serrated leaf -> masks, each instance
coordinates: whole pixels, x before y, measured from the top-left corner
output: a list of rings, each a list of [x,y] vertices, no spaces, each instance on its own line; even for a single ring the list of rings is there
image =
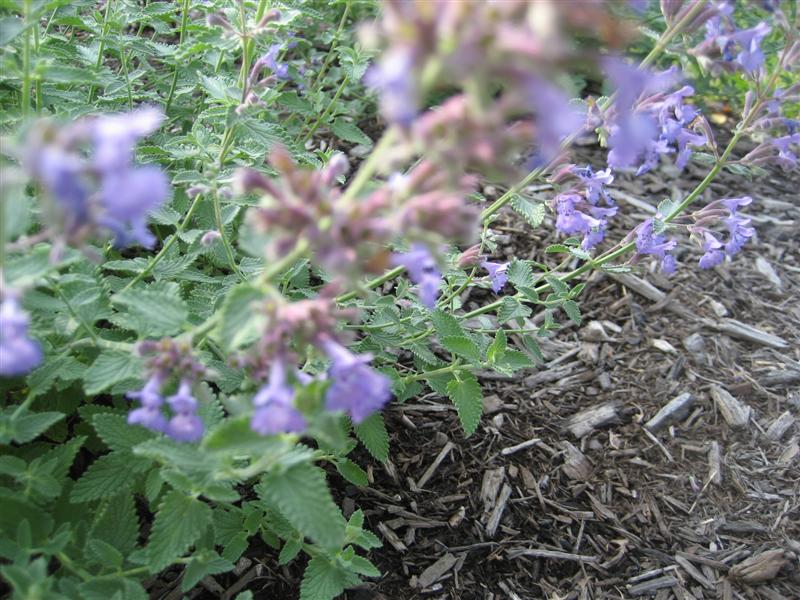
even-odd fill
[[[278,559],[278,564],[283,565],[287,564],[297,556],[302,548],[303,545],[301,541],[295,540],[287,540],[280,552]]]
[[[475,432],[483,411],[483,405],[481,388],[476,378],[472,375],[468,373],[463,373],[459,375],[460,379],[455,379],[449,382],[447,386],[447,395],[453,403],[456,408],[463,428],[468,437]]]
[[[193,543],[197,541],[211,523],[212,516],[210,507],[200,500],[174,490],[165,495],[156,515],[148,542],[147,551],[149,565],[153,571],[159,571],[168,566],[187,551]]]
[[[136,510],[132,493],[126,493],[102,504],[96,513],[90,533],[91,537],[102,541],[116,548],[125,556],[129,555],[137,546],[139,533],[139,520]]]
[[[128,425],[126,416],[107,413],[95,414],[92,419],[92,423],[99,436],[110,449],[116,451],[129,451],[136,445],[153,438],[156,434],[143,427]]]
[[[511,205],[515,212],[524,218],[528,224],[535,228],[540,226],[544,220],[545,214],[545,209],[543,203],[534,203],[527,200],[516,194],[511,201]]]
[[[487,360],[493,363],[502,358],[506,351],[507,345],[507,338],[505,332],[502,328],[499,328],[496,333],[494,340],[489,346],[487,350]]]
[[[103,350],[84,374],[84,389],[87,395],[95,395],[106,390],[117,383],[131,379],[140,379],[143,369],[142,361],[132,353],[126,353],[114,350]]]
[[[310,560],[305,570],[301,586],[300,600],[332,600],[341,594],[345,588],[360,583],[360,579],[354,574],[338,567],[323,556],[316,556]]]
[[[508,296],[503,298],[501,305],[497,311],[498,323],[501,324],[505,323],[513,319],[525,318],[531,315],[531,309],[527,306],[523,304],[517,299]]]
[[[230,561],[226,560],[213,551],[207,551],[195,556],[194,555],[185,569],[181,585],[181,590],[186,593],[193,588],[203,577],[226,572],[231,570],[235,567]]]
[[[337,118],[330,126],[332,133],[342,140],[353,143],[367,146],[371,146],[373,143],[369,137],[354,124],[341,118]]]
[[[513,260],[509,266],[507,273],[509,281],[517,288],[524,287],[531,287],[534,283],[534,278],[530,264],[524,261],[517,260]]]
[[[128,454],[113,452],[96,459],[76,483],[70,495],[70,502],[75,503],[86,502],[103,498],[115,497],[126,491],[133,485],[136,474],[141,472],[147,468],[149,461],[135,460]]]
[[[129,318],[126,322],[126,328],[131,328],[141,336],[150,337],[168,336],[180,332],[188,316],[188,310],[185,302],[180,296],[179,286],[173,282],[160,282],[150,286],[146,289],[136,288],[117,293],[112,298],[112,303],[123,309]]]
[[[453,316],[440,310],[436,310],[431,313],[431,317],[436,333],[440,338],[449,337],[466,337],[466,336],[461,326]]]
[[[12,441],[19,443],[27,443],[46,431],[53,425],[65,417],[64,413],[52,411],[38,413],[28,412],[24,412],[17,416],[4,415],[0,419],[0,443],[8,443]]]
[[[569,295],[569,288],[567,284],[557,277],[549,275],[543,276],[555,294],[560,297]]]
[[[367,473],[358,465],[352,461],[346,458],[335,461],[336,469],[346,480],[355,485],[363,488],[369,484]]]
[[[577,325],[580,326],[582,321],[582,316],[578,304],[572,300],[568,300],[563,303],[562,307],[567,314],[570,320]]]
[[[259,494],[276,507],[287,520],[300,532],[326,548],[335,548],[340,547],[344,538],[345,523],[340,510],[334,502],[326,482],[324,471],[308,463],[302,462],[282,471],[271,472],[263,476],[262,483],[257,486]]]
[[[376,460],[383,462],[388,459],[389,447],[389,437],[382,414],[374,413],[359,424],[353,426],[356,436]]]
[[[529,357],[524,353],[517,350],[507,350],[501,359],[497,360],[497,366],[512,372],[520,369],[529,368],[534,366]]]
[[[449,351],[454,354],[465,358],[471,361],[478,362],[481,360],[481,352],[477,345],[471,339],[460,336],[448,336],[440,339],[443,346]]]

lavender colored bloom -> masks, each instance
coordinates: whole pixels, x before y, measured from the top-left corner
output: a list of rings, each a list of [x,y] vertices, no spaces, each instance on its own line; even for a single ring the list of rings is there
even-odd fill
[[[587,191],[587,195],[586,199],[592,204],[596,204],[601,197],[608,205],[614,205],[613,201],[605,189],[605,185],[609,185],[614,181],[614,177],[610,169],[600,170],[595,172],[589,164],[586,167],[573,169],[573,173],[580,178]]]
[[[421,244],[414,244],[410,252],[392,255],[392,265],[402,266],[407,270],[411,281],[419,286],[420,301],[428,308],[433,309],[438,296],[442,277],[435,260],[426,247]]]
[[[286,367],[283,359],[277,358],[271,363],[269,383],[259,390],[253,400],[255,410],[251,422],[251,429],[262,435],[274,435],[280,433],[302,433],[306,428],[306,422],[304,417],[294,406],[295,389],[286,381]]]
[[[581,247],[585,252],[595,247],[604,240],[606,231],[605,224],[601,224],[586,233],[581,243]]]
[[[746,72],[753,73],[759,69],[764,63],[764,54],[760,47],[760,42],[771,32],[771,27],[763,21],[754,27],[738,32],[731,37],[740,45],[741,50],[736,57],[735,62],[741,65]]]
[[[28,337],[29,317],[19,304],[18,300],[10,294],[0,303],[0,376],[9,377],[23,375],[37,366],[42,361],[42,352],[39,344]]]
[[[169,195],[169,185],[166,175],[156,166],[144,166],[109,175],[103,180],[100,191],[100,199],[105,211],[99,222],[114,234],[116,247],[124,247],[136,243],[148,248],[153,246],[155,239],[147,228],[147,213],[159,207]]]
[[[157,130],[164,118],[162,111],[153,107],[146,107],[124,114],[101,116],[93,122],[92,135],[94,145],[93,166],[99,172],[104,174],[114,171],[124,170],[128,168],[133,159],[135,145],[141,139]]]
[[[83,167],[81,161],[75,156],[53,147],[44,147],[35,158],[35,166],[34,170],[49,194],[53,197],[60,207],[66,220],[65,229],[72,233],[87,223],[90,217],[89,212],[89,193],[86,185],[81,176],[81,172]]]
[[[509,263],[497,263],[485,261],[480,264],[481,266],[488,271],[492,289],[495,293],[499,293],[508,281],[508,273]]]
[[[570,97],[558,87],[544,80],[536,78],[528,86],[528,92],[533,106],[536,112],[536,141],[538,145],[537,159],[541,162],[547,162],[551,160],[559,153],[561,141],[569,135],[575,133],[584,122],[585,116],[582,111],[570,103]]]
[[[282,79],[289,79],[289,69],[288,64],[277,61],[278,54],[282,48],[282,44],[272,44],[265,55],[258,59],[251,69],[250,78],[251,86],[255,84],[258,75],[265,66],[270,69],[277,78]]]
[[[642,255],[653,255],[661,260],[661,269],[666,273],[674,272],[675,268],[675,260],[669,253],[676,245],[676,240],[667,240],[663,234],[656,234],[654,230],[654,220],[651,217],[642,223],[638,228],[636,239],[637,252]]]
[[[703,231],[704,240],[702,248],[704,252],[703,256],[699,259],[699,266],[704,269],[712,268],[722,262],[725,257],[725,253],[722,249],[723,245],[710,231]]]
[[[600,225],[598,220],[575,208],[582,200],[580,194],[567,192],[556,197],[556,213],[557,211],[556,226],[557,230],[564,234],[569,235],[576,233],[585,233]]]
[[[778,150],[778,155],[775,161],[783,170],[788,171],[794,169],[797,165],[798,160],[796,155],[789,146],[800,144],[800,133],[792,133],[794,134],[776,138],[771,141],[773,147]]]
[[[322,348],[332,362],[329,372],[331,384],[326,393],[325,402],[326,409],[333,411],[341,410],[347,413],[357,425],[373,413],[382,409],[391,399],[391,382],[389,378],[368,366],[373,357],[369,354],[355,355],[330,337],[321,341]]]
[[[181,379],[177,393],[167,398],[168,403],[174,414],[167,425],[165,433],[176,441],[187,442],[193,442],[199,440],[202,436],[204,428],[203,423],[196,413],[198,402],[193,396],[191,391],[192,385],[191,381],[187,379]]]
[[[125,395],[129,398],[140,402],[141,407],[130,412],[127,421],[130,424],[139,424],[153,431],[162,432],[167,431],[167,421],[161,410],[164,400],[161,394],[161,388],[164,382],[163,375],[155,372],[145,384],[141,390],[129,392]]]
[[[747,241],[755,234],[755,228],[748,226],[751,219],[734,214],[723,221],[728,229],[730,236],[729,240],[725,245],[725,249],[728,255],[732,256],[739,252]]]
[[[409,127],[418,114],[418,87],[414,77],[413,58],[410,51],[399,48],[384,54],[379,62],[370,67],[365,76],[365,83],[379,92],[381,112],[388,121],[405,127]]]

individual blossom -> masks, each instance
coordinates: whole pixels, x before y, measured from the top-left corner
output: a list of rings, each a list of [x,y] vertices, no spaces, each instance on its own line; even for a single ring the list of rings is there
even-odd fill
[[[636,241],[637,253],[641,255],[652,255],[660,260],[661,270],[665,273],[669,274],[675,271],[676,266],[675,259],[669,252],[676,247],[676,241],[667,239],[665,235],[655,232],[655,219],[649,218],[637,228],[636,235]]]
[[[566,235],[583,234],[582,249],[589,250],[604,240],[608,217],[616,215],[617,207],[604,208],[590,203],[576,188],[567,191],[555,197],[556,227],[558,231]]]
[[[605,201],[607,205],[614,205],[613,201],[604,187],[614,182],[614,177],[609,168],[604,170],[594,171],[590,165],[581,168],[574,166],[571,170],[574,174],[578,176],[586,190],[586,200],[595,206],[601,198]]]
[[[725,257],[725,253],[723,249],[723,245],[714,234],[707,230],[703,231],[703,241],[702,248],[704,253],[699,260],[699,266],[704,269],[709,269],[721,263]]]
[[[385,53],[367,72],[364,79],[365,83],[380,94],[380,108],[383,115],[389,122],[405,127],[409,127],[419,113],[419,88],[415,77],[412,53],[405,48],[397,48]]]
[[[326,392],[325,401],[325,408],[332,411],[341,410],[348,414],[354,423],[361,423],[372,414],[382,409],[391,399],[391,382],[389,378],[369,366],[373,356],[368,354],[356,355],[330,337],[325,335],[319,342],[320,347],[331,360],[328,376],[331,382]]]
[[[115,247],[123,247],[138,244],[146,248],[152,248],[155,243],[155,238],[147,227],[147,214],[158,207],[169,197],[169,184],[166,174],[156,166],[143,166],[116,173],[110,174],[101,182],[100,197],[104,210],[98,222],[113,234]]]
[[[181,379],[177,393],[168,397],[167,401],[173,414],[167,425],[165,433],[174,440],[182,442],[196,442],[202,437],[204,428],[202,420],[196,413],[198,406],[198,401],[192,396],[192,382],[188,379]]]
[[[150,377],[141,390],[126,393],[127,398],[139,401],[140,408],[135,409],[129,413],[127,420],[128,424],[137,424],[156,432],[165,432],[167,428],[167,420],[162,412],[161,408],[164,403],[164,399],[160,392],[164,382],[164,373],[156,372]]]
[[[253,399],[253,404],[255,408],[250,427],[256,432],[262,435],[273,435],[281,433],[302,433],[306,428],[306,421],[303,415],[294,407],[294,400],[295,392],[293,386],[288,384],[285,361],[282,357],[276,357],[271,364],[269,380],[267,384],[261,387]]]
[[[421,244],[414,244],[409,252],[392,255],[392,265],[405,267],[412,282],[419,286],[419,296],[422,304],[433,310],[442,280],[442,275],[434,258],[426,247]]]
[[[747,206],[752,202],[752,198],[748,197],[737,198],[721,200],[720,203],[728,209],[730,215],[722,221],[727,228],[729,233],[729,239],[725,245],[725,250],[730,257],[739,252],[746,242],[753,236],[755,232],[754,228],[749,226],[751,219],[738,214],[738,208],[742,206]]]
[[[0,376],[11,377],[22,375],[30,371],[42,362],[42,351],[39,343],[30,338],[28,332],[30,319],[27,313],[22,309],[16,296],[8,291],[0,306]]]
[[[495,262],[484,261],[480,265],[488,271],[492,289],[495,293],[499,293],[508,281],[508,273],[509,263],[493,263]]]

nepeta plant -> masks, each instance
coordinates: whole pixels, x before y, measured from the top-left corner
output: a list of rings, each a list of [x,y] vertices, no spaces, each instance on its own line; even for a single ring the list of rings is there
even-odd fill
[[[278,550],[281,565],[303,554],[308,560],[299,597],[325,600],[379,571],[362,553],[380,545],[358,510],[344,517],[327,486],[332,477],[367,486],[367,473],[349,457],[360,442],[377,461],[389,457],[389,435],[380,412],[429,388],[455,405],[466,435],[476,432],[482,409],[479,367],[508,375],[533,365],[539,355],[536,336],[557,328],[561,313],[579,324],[582,283],[570,283],[591,269],[626,270],[649,255],[666,274],[683,267],[673,254],[683,228],[699,244],[699,267],[708,269],[737,254],[755,233],[741,210],[758,199],[722,198],[695,205],[719,171],[756,172],[765,164],[796,168],[797,122],[782,112],[800,97],[795,70],[800,59],[796,7],[772,2],[752,3],[763,22],[742,29],[730,2],[662,1],[663,28],[649,54],[638,63],[624,56],[643,3],[487,2],[284,3],[278,11],[263,0],[162,3],[106,2],[101,12],[92,4],[21,1],[4,10],[4,130],[14,142],[4,147],[0,372],[6,397],[0,417],[1,574],[20,598],[145,598],[141,580],[181,564],[184,592],[206,575],[229,571],[256,538]],[[606,189],[622,173],[640,175],[668,161],[681,171],[692,159],[710,164],[707,176],[684,199],[660,201],[657,214],[617,241],[607,239],[618,208]],[[667,51],[679,62],[690,55],[706,73],[736,77],[748,86],[739,123],[722,149],[679,65],[655,71]],[[493,219],[507,204],[532,227],[542,227],[549,209],[564,240],[543,252],[563,256],[562,264],[494,258]],[[571,100],[568,75],[577,68],[605,80],[611,95]],[[608,148],[607,164],[572,164],[569,144],[591,134]],[[547,206],[526,198],[526,187],[544,179],[556,188]],[[466,312],[460,298],[469,287],[483,290],[481,307]],[[491,204],[478,192],[483,180],[509,188]],[[534,308],[545,311],[541,328],[524,328]],[[758,145],[739,159],[733,151],[748,136]],[[380,14],[353,39],[351,23]]]

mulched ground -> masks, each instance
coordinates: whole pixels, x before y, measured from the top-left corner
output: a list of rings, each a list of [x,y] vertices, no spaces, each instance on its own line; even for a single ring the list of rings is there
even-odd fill
[[[705,272],[695,266],[700,252],[681,239],[678,274],[667,280],[644,261],[634,275],[592,274],[582,299],[583,327],[566,326],[541,343],[548,364],[510,379],[481,373],[488,412],[475,435],[465,439],[448,401],[429,394],[387,411],[392,440],[392,462],[382,466],[361,455],[373,482],[368,490],[337,483],[345,510],[364,509],[370,529],[383,537],[384,547],[371,555],[385,576],[347,593],[347,599],[553,599],[654,597],[658,599],[800,598],[800,424],[800,302],[800,246],[797,235],[800,218],[796,176],[775,172],[757,182],[722,173],[707,193],[707,200],[749,194],[755,199],[751,211],[759,236],[733,262]],[[230,598],[245,588],[258,598],[296,598],[302,564],[279,569],[274,552],[253,548],[237,576],[225,575],[191,595]],[[705,172],[691,166],[680,178],[667,167],[637,179],[621,178],[611,188],[621,207],[611,239],[616,239],[650,214],[648,207],[666,196],[686,194]],[[533,232],[509,212],[496,225],[503,254],[543,260],[543,249],[555,240],[550,226]],[[684,407],[659,425],[644,427],[669,402],[677,397]],[[603,158],[596,148],[584,147],[577,153],[599,166]],[[531,195],[546,198],[550,192],[535,188]],[[467,308],[480,306],[466,298]]]

